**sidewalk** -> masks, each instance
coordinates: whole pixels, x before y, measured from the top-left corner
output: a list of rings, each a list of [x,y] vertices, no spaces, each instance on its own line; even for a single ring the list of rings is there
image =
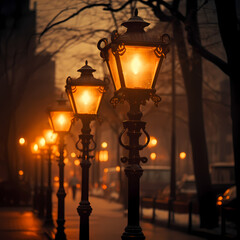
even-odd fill
[[[6,208],[2,207],[0,209],[0,239],[3,240],[46,240],[48,239],[43,228],[42,227],[42,221],[34,215],[31,208],[23,207],[10,207]]]
[[[123,215],[122,205],[115,202],[110,202],[102,198],[90,197],[91,207],[92,205],[93,210],[90,216],[90,240],[114,240],[121,239],[121,236],[127,224],[127,217]],[[65,204],[65,217],[66,221],[65,226],[66,227],[65,232],[68,240],[79,240],[79,230],[80,218],[78,215],[77,210],[78,204],[80,200],[80,192],[78,191],[76,195],[76,199],[74,201],[71,197],[71,192],[69,191],[66,197]],[[160,239],[167,240],[171,240],[175,239],[180,240],[202,240],[207,239],[198,237],[181,232],[172,230],[167,228],[156,226],[150,223],[146,222],[141,222],[141,226],[143,230],[144,235],[146,236],[146,240],[155,240]],[[56,213],[57,211],[57,200],[54,195],[53,212]],[[54,222],[56,222],[56,214],[53,214]]]

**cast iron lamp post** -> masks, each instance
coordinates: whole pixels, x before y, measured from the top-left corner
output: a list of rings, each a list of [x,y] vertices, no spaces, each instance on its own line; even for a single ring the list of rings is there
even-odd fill
[[[96,148],[96,144],[93,139],[91,132],[90,124],[92,120],[96,119],[101,100],[104,93],[106,89],[106,81],[104,81],[94,78],[92,74],[95,70],[88,65],[87,60],[85,66],[78,70],[81,74],[80,78],[75,79],[68,77],[66,81],[66,92],[70,101],[74,114],[76,118],[81,119],[82,123],[82,133],[79,137],[77,144],[76,142],[76,147],[82,154],[78,157],[81,158],[82,176],[82,189],[81,200],[77,209],[78,213],[80,217],[80,228],[79,239],[84,240],[89,240],[89,217],[91,213],[92,209],[90,203],[88,199],[89,183],[89,169],[91,165],[89,159],[93,157],[88,154]],[[81,149],[78,145],[81,140],[82,147]],[[94,147],[90,148],[91,141]]]
[[[48,167],[48,184],[46,194],[46,213],[45,224],[48,225],[53,225],[52,212],[52,195],[51,170],[51,164],[52,164],[51,160],[52,150],[52,146],[56,143],[57,135],[57,134],[52,132],[54,131],[50,129],[45,129],[44,132],[44,137],[46,141],[48,158],[48,163],[47,161]]]
[[[122,236],[123,240],[131,240],[135,239],[140,240],[146,239],[139,224],[139,182],[143,171],[139,162],[147,163],[147,157],[140,157],[139,151],[146,147],[149,142],[150,138],[145,129],[146,122],[141,121],[142,113],[140,110],[140,106],[145,104],[150,97],[157,106],[160,101],[160,97],[155,94],[155,86],[163,60],[169,50],[169,36],[166,34],[158,38],[149,36],[143,29],[150,24],[139,17],[136,10],[134,16],[122,24],[128,30],[120,36],[117,31],[113,31],[110,44],[106,38],[99,40],[98,47],[101,52],[101,56],[106,62],[114,84],[115,90],[114,97],[110,100],[114,106],[118,103],[126,100],[130,106],[130,111],[127,113],[129,120],[123,122],[124,129],[119,137],[120,145],[129,151],[129,156],[121,159],[122,163],[126,163],[125,173],[128,178],[128,224]],[[147,136],[147,140],[144,145],[140,145],[139,140],[142,131]],[[126,131],[129,138],[129,144],[127,145],[122,142],[122,136]]]
[[[66,104],[67,100],[63,99],[58,100],[58,105],[52,107],[48,109],[49,119],[49,121],[54,133],[57,133],[59,137],[59,154],[60,152],[59,161],[59,188],[57,193],[58,201],[58,208],[57,231],[55,237],[56,240],[64,240],[66,239],[66,235],[64,231],[65,215],[64,216],[65,210],[65,205],[64,201],[66,195],[64,187],[64,146],[65,146],[64,142],[64,138],[65,134],[69,132],[71,127],[72,119],[73,116],[71,108]]]
[[[44,137],[39,137],[37,141],[38,143],[38,148],[39,146],[41,160],[40,165],[40,183],[39,200],[39,211],[38,213],[39,217],[44,217],[44,209],[45,201],[44,184],[44,164],[45,146],[45,141]]]
[[[33,209],[36,210],[38,209],[38,202],[39,204],[38,199],[38,163],[37,159],[39,155],[39,148],[37,143],[32,143],[31,146],[31,151],[34,157],[34,187],[33,204]]]

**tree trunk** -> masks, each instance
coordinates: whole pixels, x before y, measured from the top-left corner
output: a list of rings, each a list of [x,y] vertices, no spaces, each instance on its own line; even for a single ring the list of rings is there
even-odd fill
[[[208,160],[206,140],[204,125],[204,119],[202,101],[202,63],[201,58],[193,48],[193,54],[191,63],[188,55],[181,24],[178,20],[174,20],[173,26],[174,38],[176,42],[177,50],[186,90],[188,106],[189,130],[192,147],[193,157],[193,161],[199,205],[200,215],[200,227],[211,228],[217,225],[217,219],[215,199],[212,193],[210,175],[208,167]]]
[[[232,131],[233,139],[233,145],[235,164],[235,178],[237,190],[237,202],[239,202],[240,196],[240,146],[239,148],[240,140],[240,80],[239,64],[240,48],[239,44],[240,42],[240,35],[239,24],[237,19],[236,10],[236,6],[235,1],[230,1],[226,3],[225,1],[215,1],[217,11],[219,28],[224,47],[226,51],[228,63],[230,71],[230,80],[231,102]],[[240,221],[239,216],[238,219],[237,225],[238,235],[238,239],[240,236]],[[237,216],[240,215],[240,207],[237,203]]]

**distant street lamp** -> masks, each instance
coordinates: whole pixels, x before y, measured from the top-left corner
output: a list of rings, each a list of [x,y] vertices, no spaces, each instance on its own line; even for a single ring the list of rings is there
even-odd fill
[[[44,217],[44,205],[45,201],[44,186],[44,164],[45,146],[45,141],[44,137],[39,137],[37,140],[38,148],[39,146],[41,160],[40,171],[40,183],[39,200],[39,213],[38,211],[39,217]]]
[[[110,100],[114,106],[120,102],[127,101],[130,106],[130,111],[127,113],[129,120],[123,122],[124,129],[119,137],[120,145],[129,151],[129,156],[121,159],[122,162],[128,164],[125,168],[125,172],[128,179],[128,224],[122,236],[123,240],[131,240],[136,239],[141,240],[146,239],[139,224],[139,182],[143,171],[140,165],[141,160],[144,164],[147,160],[146,156],[141,158],[138,152],[148,145],[150,138],[145,129],[146,122],[141,121],[142,113],[140,110],[140,106],[145,104],[150,97],[157,106],[160,101],[160,97],[155,94],[155,87],[162,62],[169,50],[169,37],[166,33],[160,38],[150,36],[143,29],[150,24],[139,17],[136,9],[135,15],[121,25],[127,28],[126,33],[119,35],[117,31],[113,31],[110,44],[106,38],[99,41],[98,46],[102,56],[106,62],[114,84],[115,90],[114,97]],[[144,145],[139,145],[139,139],[141,135],[141,130],[146,134],[147,140]],[[129,138],[129,145],[123,144],[122,137],[126,131]]]
[[[36,210],[38,209],[38,202],[39,204],[38,197],[38,163],[37,159],[38,161],[39,152],[39,148],[37,143],[32,143],[31,146],[31,151],[34,157],[34,187],[33,204],[33,209]]]
[[[54,131],[50,129],[45,129],[43,133],[46,141],[48,157],[48,185],[46,195],[46,215],[45,224],[48,225],[53,225],[52,212],[52,190],[51,169],[51,164],[52,147],[56,142],[57,138],[57,134],[52,132]]]
[[[89,240],[89,217],[91,213],[92,209],[90,203],[88,199],[89,183],[89,169],[91,165],[89,159],[93,157],[88,154],[96,148],[96,144],[93,139],[90,126],[91,121],[97,118],[98,111],[103,94],[106,89],[106,82],[95,78],[93,76],[94,69],[88,65],[87,60],[85,66],[78,70],[81,74],[80,78],[74,79],[68,76],[66,83],[66,92],[70,101],[74,114],[76,118],[81,119],[83,127],[81,131],[82,133],[79,137],[76,147],[82,154],[78,157],[81,158],[82,176],[82,187],[81,202],[80,202],[77,210],[79,214],[80,218],[80,228],[79,239],[83,240]],[[78,145],[81,140],[82,147],[81,149]],[[94,146],[90,148],[91,141]]]
[[[63,96],[62,98],[58,100],[58,104],[49,108],[48,109],[49,121],[54,133],[57,133],[59,138],[59,188],[57,193],[58,201],[58,207],[57,232],[55,236],[55,240],[64,240],[66,239],[66,235],[64,231],[65,227],[64,228],[65,218],[65,204],[64,202],[66,194],[64,187],[64,145],[65,147],[64,141],[64,137],[70,130],[73,116],[71,108],[66,104],[67,100],[63,99]]]

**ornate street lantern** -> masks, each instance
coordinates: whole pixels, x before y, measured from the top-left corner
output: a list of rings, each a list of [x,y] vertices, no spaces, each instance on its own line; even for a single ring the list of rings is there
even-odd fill
[[[96,70],[89,66],[87,60],[84,66],[77,71],[81,73],[81,76],[76,79],[69,77],[67,78],[66,85],[66,92],[70,101],[73,111],[75,116],[81,118],[85,115],[91,118],[97,115],[101,100],[104,92],[106,88],[106,82],[93,77],[93,74]]]
[[[101,39],[98,43],[98,47],[101,52],[101,56],[106,62],[114,84],[115,90],[115,97],[111,100],[114,105],[120,101],[125,99],[128,101],[133,98],[143,102],[151,98],[157,105],[161,98],[155,95],[155,87],[158,76],[163,60],[168,52],[169,50],[169,36],[165,34],[159,38],[155,38],[151,35],[145,32],[144,28],[150,25],[137,15],[137,9],[135,12],[135,16],[131,17],[128,21],[123,23],[122,26],[126,27],[127,31],[123,35],[119,35],[117,31],[113,31],[110,44],[106,38]]]
[[[71,107],[67,104],[67,100],[62,98],[58,100],[57,99],[58,104],[48,108],[47,113],[48,111],[49,121],[50,125],[54,132],[55,133],[63,134],[69,132],[71,127],[73,117],[73,113]]]
[[[55,144],[56,144],[57,137],[57,133],[54,133],[52,129],[45,129],[43,132],[44,137],[46,142],[46,144],[51,146]]]
[[[156,93],[155,87],[163,60],[169,51],[169,46],[170,38],[166,33],[159,38],[155,38],[144,30],[149,24],[139,17],[136,9],[135,15],[121,25],[128,29],[124,34],[120,35],[117,31],[113,31],[110,44],[106,38],[101,39],[98,43],[98,47],[101,52],[100,55],[106,62],[114,84],[115,92],[111,102],[114,106],[120,102],[128,101],[131,110],[127,113],[129,120],[123,122],[123,130],[119,138],[120,145],[130,152],[128,157],[122,157],[121,162],[126,163],[125,172],[128,179],[128,224],[122,236],[122,240],[144,240],[145,237],[139,224],[139,198],[140,178],[143,172],[140,162],[147,163],[147,157],[140,157],[139,151],[148,145],[150,137],[145,128],[146,122],[141,121],[142,114],[140,106],[145,104],[150,97],[157,106],[161,99]],[[139,139],[143,132],[147,138],[146,144],[142,145],[139,143]],[[122,137],[126,131],[129,138],[128,144],[123,144]]]
[[[89,169],[91,165],[90,160],[93,157],[88,154],[96,148],[96,144],[93,139],[91,132],[90,124],[92,120],[96,119],[102,98],[107,86],[107,82],[94,78],[93,73],[95,70],[89,66],[87,60],[85,65],[77,71],[81,73],[79,78],[75,79],[68,77],[66,81],[66,92],[70,101],[74,114],[76,118],[81,119],[82,123],[82,133],[79,137],[76,147],[80,152],[82,154],[78,157],[81,158],[82,178],[82,188],[81,201],[77,209],[78,213],[80,217],[80,232],[79,239],[89,240],[89,217],[91,213],[92,209],[88,200],[89,178]],[[93,147],[89,148],[91,143],[93,143]],[[80,142],[82,147],[78,147]]]

